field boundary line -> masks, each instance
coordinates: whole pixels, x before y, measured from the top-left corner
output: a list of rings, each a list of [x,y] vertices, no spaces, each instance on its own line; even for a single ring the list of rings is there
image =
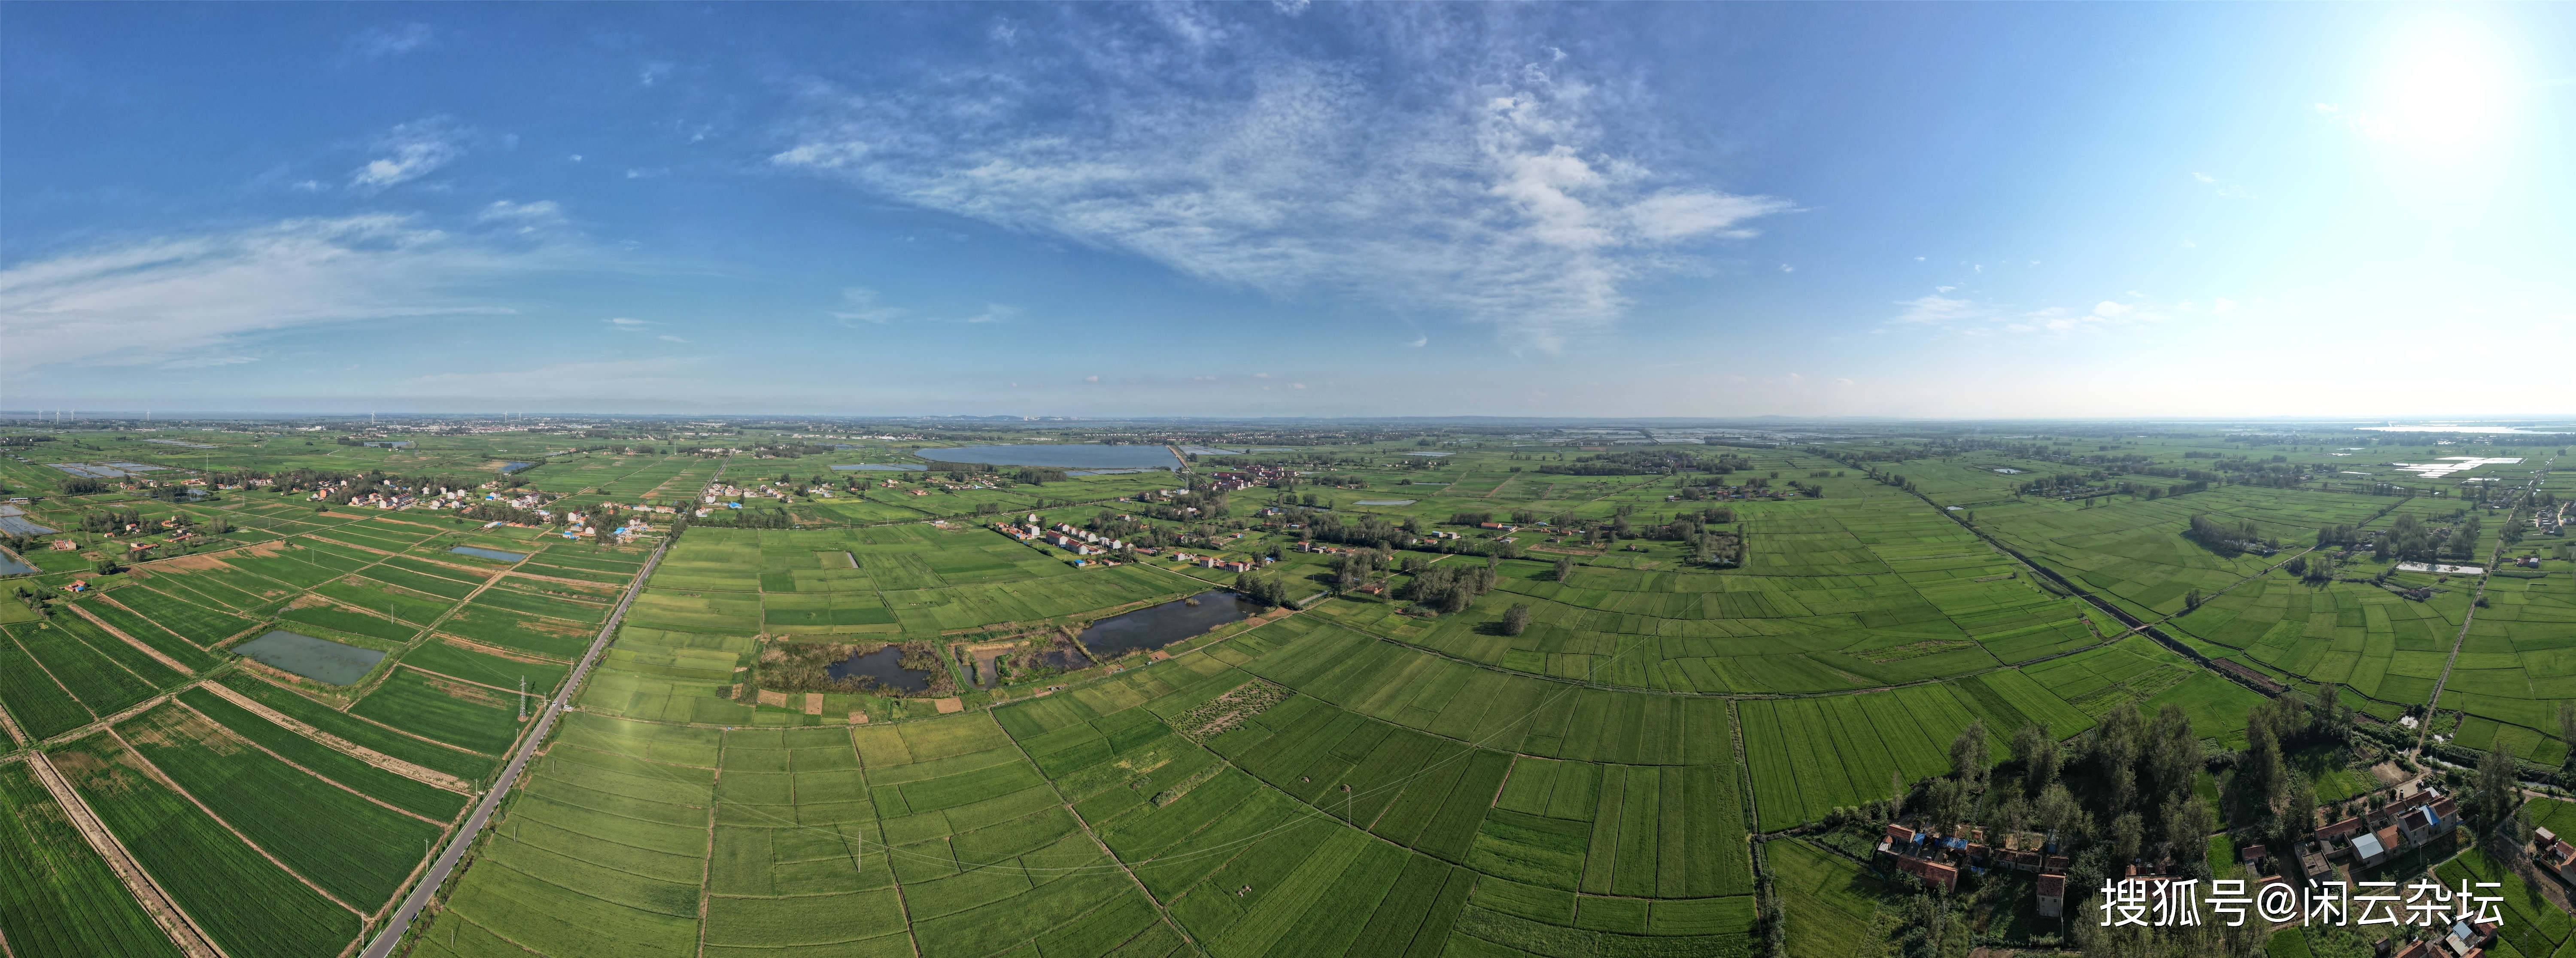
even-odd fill
[[[2496,567],[2500,563],[2505,547],[2500,534],[2498,546],[2492,551],[2479,580],[2479,586],[2467,607],[2444,668],[2426,704],[2426,721],[2420,723],[2418,730],[2417,749],[2419,753],[2432,724],[2430,718],[2445,690],[2448,679],[2464,646],[2478,608]],[[2508,511],[2508,522],[2519,508]]]
[[[463,779],[392,757],[349,741],[283,714],[219,682],[209,681],[198,686],[276,725],[373,766],[446,790],[473,794],[472,786]]]
[[[43,660],[25,647],[23,642],[17,641],[14,636],[4,636],[10,638],[11,642],[19,647],[21,654],[25,655],[65,696],[86,712],[96,716],[95,712],[52,673]],[[61,738],[60,734],[54,738]],[[71,734],[67,731],[64,735]],[[80,728],[89,727],[85,725]]]
[[[524,730],[513,756],[463,824],[452,832],[432,867],[417,880],[373,941],[360,952],[362,958],[386,958],[402,942],[413,921],[443,886],[500,803],[524,775],[530,759],[610,643],[623,616],[671,544],[674,537],[663,538],[628,585],[581,661],[577,663],[537,718]]]
[[[173,697],[169,702],[209,723],[228,737],[239,741],[302,773],[392,811],[439,827],[443,830],[450,823],[439,821],[392,804],[339,781],[283,756],[230,728],[218,720]]]
[[[281,860],[245,835],[160,769],[111,727],[105,733],[131,756],[149,775],[187,800],[239,840],[283,871],[306,885],[324,898],[362,918],[367,917],[366,913],[342,900]]]
[[[871,797],[869,804],[869,814],[878,827],[877,832],[882,854],[886,856],[889,882],[896,892],[899,912],[903,917],[907,943],[914,958],[920,958],[920,948],[903,883],[893,865],[893,844],[885,841],[883,811]],[[858,748],[857,731],[860,725],[853,724],[845,726],[845,736],[854,754],[858,756],[862,785],[872,792],[874,787],[867,774],[868,763]],[[863,838],[858,844],[864,854],[866,842]]]
[[[127,889],[181,951],[193,958],[226,958],[224,954],[134,858],[51,763],[49,758],[40,752],[31,754],[27,763],[94,850],[107,863]]]
[[[1135,873],[1132,867],[1116,854],[1100,837],[1055,780],[1050,777],[1048,786],[1058,797],[1066,810],[1099,851],[1131,880],[1138,892],[1153,905],[1157,915],[1166,926],[1171,928],[1195,951],[1203,955],[1208,952],[1189,932],[1170,916],[1168,908]],[[1002,729],[1004,738],[1012,742],[1015,751],[1035,770],[1042,769],[1015,736],[1010,735],[1007,729]],[[1233,762],[1211,752],[1213,756],[1231,767]],[[1000,728],[998,720],[992,720],[988,709],[986,718]]]
[[[246,670],[240,674],[246,674],[252,679],[306,699],[316,705],[345,716],[417,741],[459,752],[490,758],[494,756],[458,745],[431,738],[369,718],[305,695],[294,687],[275,682],[268,681],[257,673]]]
[[[722,762],[727,736],[718,734],[716,748],[716,765],[710,778],[705,850],[701,860],[701,877],[697,911],[697,929],[695,955],[703,957],[706,949],[707,926],[711,907],[711,880],[713,852],[720,814]],[[789,777],[790,803],[794,804],[794,778],[792,773]]]
[[[98,617],[79,603],[75,602],[65,604],[80,616],[108,633],[183,675],[193,677],[197,675],[197,671],[180,664],[160,651],[144,643]]]

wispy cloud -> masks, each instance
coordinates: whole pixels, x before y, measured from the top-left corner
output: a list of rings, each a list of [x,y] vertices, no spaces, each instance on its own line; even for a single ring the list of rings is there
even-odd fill
[[[349,61],[369,61],[404,55],[431,45],[437,36],[427,24],[413,22],[365,28],[352,35],[343,43],[342,58]]]
[[[366,192],[375,192],[425,176],[447,165],[464,154],[465,131],[444,117],[432,117],[395,126],[374,143],[380,155],[351,173],[350,188]]]
[[[2240,199],[2254,199],[2258,198],[2252,190],[2240,184],[2223,181],[2211,175],[2196,171],[2190,174],[2198,183],[2215,187],[2213,194],[2223,198]]]
[[[674,343],[685,344],[692,342],[682,337],[670,334],[659,334],[656,338],[661,341]]]
[[[986,324],[1007,322],[1022,316],[1023,310],[1016,306],[998,303],[987,303],[980,311],[963,316],[927,314],[917,310],[886,304],[875,290],[853,286],[842,290],[843,302],[842,307],[825,312],[844,323],[861,322],[881,325],[900,321],[919,322],[955,322],[969,324]]]
[[[654,322],[628,317],[612,317],[602,321],[614,329],[621,332],[642,332],[645,328],[659,324]]]
[[[1751,239],[1755,223],[1793,208],[1783,198],[1730,192],[1648,161],[1644,106],[1607,91],[1562,53],[1415,23],[1371,25],[1429,41],[1436,49],[1386,51],[1424,84],[1401,98],[1388,96],[1369,57],[1335,60],[1290,53],[1243,22],[1276,14],[1251,7],[1209,8],[1151,5],[1148,18],[1077,17],[1043,35],[1020,31],[1016,49],[984,66],[946,70],[889,93],[863,94],[816,79],[803,86],[804,112],[770,160],[776,168],[832,178],[915,205],[1147,258],[1194,277],[1280,296],[1341,295],[1495,324],[1513,344],[1547,348],[1614,322],[1627,306],[1626,288],[1642,276],[1689,264],[1703,243]]]
[[[1939,292],[1896,303],[1901,312],[1885,321],[1886,326],[1932,327],[1972,335],[1987,335],[1997,333],[2065,333],[2141,323],[2161,322],[2169,317],[2169,309],[2142,301],[2103,300],[2086,310],[2061,307],[2022,309],[1944,295],[1954,287],[1941,287]],[[2186,302],[2176,307],[2187,312],[2201,311],[2199,306]],[[2142,293],[2126,293],[2131,300],[2144,300]],[[2221,300],[2227,310],[2235,307],[2233,301]]]
[[[0,269],[0,335],[11,345],[0,351],[0,371],[16,372],[56,365],[149,365],[196,360],[244,337],[287,329],[346,322],[444,315],[508,313],[511,307],[488,292],[498,282],[562,264],[564,257],[550,249],[500,249],[472,243],[402,216],[368,215],[334,219],[298,219],[229,233],[139,239]]]
[[[543,230],[566,225],[567,221],[559,204],[550,200],[517,203],[507,200],[496,200],[479,211],[476,216],[478,222],[497,224],[521,234],[533,234]]]

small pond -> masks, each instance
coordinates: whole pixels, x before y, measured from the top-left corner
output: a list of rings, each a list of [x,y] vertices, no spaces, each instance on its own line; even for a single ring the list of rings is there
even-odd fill
[[[513,563],[525,560],[529,554],[468,546],[460,546],[449,549],[451,553],[478,557]]]
[[[535,466],[534,462],[508,461],[503,463],[500,472],[504,474],[514,473]]]
[[[1262,607],[1231,590],[1215,590],[1130,612],[1096,622],[1079,635],[1079,640],[1094,656],[1105,661],[1135,651],[1156,649],[1206,632],[1221,625],[1245,619],[1261,611]]]
[[[37,569],[21,562],[5,554],[0,554],[0,576],[11,576],[37,573]]]
[[[1359,500],[1353,504],[1361,506],[1399,506],[1415,504],[1418,500],[1410,499],[1381,499],[1377,500]]]
[[[1138,468],[1177,468],[1181,463],[1169,450],[1159,445],[1065,444],[990,445],[917,449],[914,454],[925,460],[1003,466],[1026,466],[1103,469]]]
[[[926,466],[914,464],[870,464],[844,464],[830,466],[834,471],[921,471],[926,470]]]
[[[387,653],[280,630],[272,630],[258,638],[235,647],[233,651],[266,665],[332,685],[348,685],[365,676]]]
[[[836,680],[862,675],[872,678],[880,688],[907,693],[915,693],[929,690],[931,674],[927,671],[906,668],[901,665],[902,647],[895,645],[887,645],[875,651],[856,654],[827,668],[827,675]]]
[[[1443,452],[1409,452],[1405,454],[1411,456],[1432,457],[1445,457],[1453,455],[1455,453],[1442,451]]]

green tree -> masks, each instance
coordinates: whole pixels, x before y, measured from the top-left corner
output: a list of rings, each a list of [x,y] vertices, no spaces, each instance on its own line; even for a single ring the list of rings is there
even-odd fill
[[[1514,603],[1506,612],[1502,620],[1502,632],[1508,636],[1520,636],[1529,625],[1531,614],[1529,608],[1526,604]]]
[[[1972,790],[1982,785],[1990,760],[1988,743],[1982,720],[1974,721],[1957,736],[1950,747],[1949,754],[1959,781]]]
[[[2518,814],[2522,801],[2518,758],[2500,743],[2481,759],[2474,776],[2475,787],[2467,802],[2469,818],[2478,831],[2481,849],[2499,862],[2510,863],[2518,861],[2528,837],[2528,827]]]

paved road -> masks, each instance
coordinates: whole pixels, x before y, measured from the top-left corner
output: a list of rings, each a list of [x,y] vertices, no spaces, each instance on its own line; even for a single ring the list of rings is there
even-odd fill
[[[361,954],[363,958],[387,958],[402,939],[409,926],[450,875],[526,765],[591,668],[606,649],[622,617],[671,542],[667,537],[649,558],[623,595],[585,655],[546,707],[499,778],[372,943]]]

